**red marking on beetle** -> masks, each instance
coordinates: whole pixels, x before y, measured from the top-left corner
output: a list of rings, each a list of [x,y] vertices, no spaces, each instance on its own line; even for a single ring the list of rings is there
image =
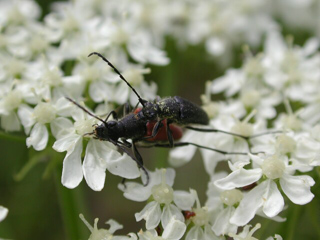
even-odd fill
[[[147,141],[152,141],[150,142],[157,141],[168,141],[167,132],[167,121],[166,119],[161,121],[163,125],[159,130],[157,134],[154,138],[147,139]],[[178,126],[171,124],[170,124],[169,128],[170,128],[174,140],[180,140],[183,134],[182,128],[181,128]],[[144,137],[148,137],[152,135],[152,132],[154,127],[157,122],[158,121],[149,121],[146,126],[147,128],[147,133]],[[135,108],[134,114],[136,114],[140,112],[142,108],[137,108],[136,110]]]
[[[183,211],[183,212],[185,219],[190,219],[190,218],[195,216],[196,215],[195,212],[189,211]]]
[[[134,110],[134,114],[135,114],[139,113],[142,109],[143,108],[137,108]]]

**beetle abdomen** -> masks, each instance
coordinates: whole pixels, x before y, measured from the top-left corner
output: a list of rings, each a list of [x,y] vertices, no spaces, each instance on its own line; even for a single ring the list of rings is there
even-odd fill
[[[204,110],[199,106],[194,103],[183,98],[175,95],[174,99],[180,107],[180,115],[178,119],[177,123],[184,125],[191,124],[197,124],[206,125],[210,122],[208,116]]]

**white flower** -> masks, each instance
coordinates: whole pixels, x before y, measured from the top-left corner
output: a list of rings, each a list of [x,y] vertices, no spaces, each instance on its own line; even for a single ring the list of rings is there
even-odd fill
[[[26,141],[28,147],[33,146],[34,150],[40,151],[46,148],[49,138],[49,134],[47,129],[46,124],[54,122],[58,114],[61,115],[67,115],[71,108],[67,106],[70,106],[65,98],[60,98],[59,100],[53,103],[51,102],[39,102],[34,109],[25,104],[21,105],[18,110],[18,113],[26,134],[28,135],[30,134]]]
[[[137,236],[133,233],[129,233],[130,237],[126,236],[113,236],[114,232],[118,230],[123,228],[123,226],[114,220],[111,219],[106,222],[110,227],[109,229],[98,229],[97,225],[99,220],[97,217],[94,221],[94,227],[91,226],[86,220],[82,214],[78,215],[91,232],[91,235],[90,235],[88,240],[104,240],[108,239],[121,240],[137,240]]]
[[[276,236],[272,237],[271,236],[266,239],[267,240],[283,240],[283,239],[280,235],[276,234],[274,235]]]
[[[31,63],[26,71],[26,78],[28,82],[32,89],[29,97],[28,95],[28,103],[37,104],[37,100],[38,100],[35,96],[34,91],[39,99],[41,97],[46,101],[57,99],[67,96],[75,98],[80,98],[82,94],[85,87],[82,77],[75,73],[71,76],[65,76],[65,74],[59,66],[60,63],[59,60],[55,60],[43,57],[42,57],[35,61]]]
[[[19,90],[13,89],[15,90],[10,90],[3,96],[1,96],[0,103],[1,126],[4,130],[9,131],[19,131],[21,127],[19,119],[17,114],[16,113],[16,109],[20,106],[22,101],[21,93]]]
[[[253,143],[252,151],[257,152],[262,152],[266,153],[270,155],[275,154],[289,156],[289,161],[293,168],[302,172],[311,171],[314,167],[319,165],[320,163],[319,155],[320,151],[320,142],[312,137],[306,132],[296,134],[292,132],[288,132],[287,134],[283,134],[276,136],[268,135],[270,136],[262,136]],[[310,132],[315,132],[317,128],[313,128]]]
[[[226,177],[216,181],[215,184],[220,188],[227,190],[246,186],[258,181],[264,175],[267,179],[244,195],[242,200],[230,220],[230,222],[239,226],[242,226],[248,223],[254,216],[261,207],[264,214],[270,218],[274,217],[283,210],[284,204],[284,200],[274,180],[279,179],[280,185],[283,191],[293,203],[302,205],[311,201],[314,196],[310,191],[310,187],[314,185],[314,181],[310,176],[304,175],[293,176],[294,170],[288,163],[287,157],[275,155],[262,157],[250,155],[253,162],[253,165],[258,167],[248,170],[242,167],[247,164],[242,164],[237,167],[229,163],[229,165],[233,172]]]
[[[185,239],[188,240],[199,239],[197,240],[214,239],[218,239],[217,235],[213,232],[211,228],[210,217],[210,213],[207,206],[201,207],[199,199],[196,191],[191,189],[190,192],[194,199],[196,203],[196,207],[191,207],[194,203],[194,201],[189,203],[193,204],[189,206],[189,210],[194,214],[188,219],[190,224],[192,223],[191,227],[188,231]]]
[[[89,186],[95,191],[99,191],[103,188],[105,180],[105,170],[108,169],[112,174],[131,179],[136,178],[140,175],[139,169],[134,161],[126,154],[121,155],[116,149],[114,145],[109,142],[105,142],[92,139],[88,142],[84,159],[83,164],[81,162],[81,157],[83,145],[83,135],[94,131],[92,126],[95,122],[95,120],[78,108],[73,115],[75,122],[74,124],[69,120],[65,118],[59,118],[52,127],[52,131],[57,139],[53,146],[56,151],[61,152],[67,151],[63,164],[62,181],[63,185],[69,188],[75,188],[81,181],[84,176]]]
[[[133,59],[134,59],[139,62],[144,64],[149,63],[157,65],[167,65],[170,61],[168,57],[166,57],[166,53],[152,45],[152,40],[150,34],[147,34],[149,33],[145,31],[141,31],[131,36],[130,42],[128,42],[128,50]]]
[[[231,237],[235,240],[258,240],[258,239],[253,237],[252,235],[260,228],[261,228],[261,224],[259,223],[257,223],[256,226],[249,231],[250,227],[252,227],[253,226],[249,225],[244,226],[243,231],[241,233],[237,234],[232,233],[228,234]]]
[[[40,8],[35,1],[25,0],[17,0],[13,1],[1,1],[0,6],[0,25],[5,25],[3,26],[10,25],[23,25],[35,20],[40,17],[41,12]]]
[[[295,46],[294,48],[292,45],[292,39],[286,44],[282,36],[277,32],[272,32],[268,34],[265,44],[265,55],[263,60],[263,65],[267,70],[264,76],[265,82],[267,84],[273,88],[284,92],[285,96],[293,100],[299,100],[306,102],[314,96],[318,88],[318,82],[320,71],[319,69],[320,59],[319,53],[316,52],[319,45],[319,41],[312,39],[306,42],[305,46],[303,48]]]
[[[148,230],[153,229],[158,226],[161,221],[163,227],[165,228],[170,221],[171,217],[175,216],[177,220],[184,221],[184,218],[182,214],[180,209],[172,203],[174,200],[174,192],[172,188],[175,173],[174,173],[173,169],[164,169],[158,170],[157,168],[156,172],[150,172],[150,183],[146,186],[133,182],[125,183],[125,185],[120,185],[119,188],[124,192],[124,196],[129,199],[136,201],[145,201],[151,196],[153,197],[153,201],[149,202],[143,209],[141,212],[135,214],[136,220],[141,221],[142,219],[146,220],[146,227]]]
[[[222,205],[227,206],[219,212],[216,216],[214,223],[213,221],[212,229],[217,236],[224,235],[231,233],[236,233],[238,227],[235,224],[230,222],[230,219],[233,215],[236,209],[234,206],[242,200],[243,196],[242,191],[235,189],[231,190],[222,191],[220,194],[220,199],[221,203],[219,204],[224,204]]]
[[[159,236],[156,230],[152,229],[145,232],[141,230],[138,234],[140,240],[155,240],[153,239],[162,240],[178,240],[182,238],[186,230],[186,226],[184,222],[178,220],[173,216],[170,220],[168,224],[164,228],[164,230],[161,236]]]

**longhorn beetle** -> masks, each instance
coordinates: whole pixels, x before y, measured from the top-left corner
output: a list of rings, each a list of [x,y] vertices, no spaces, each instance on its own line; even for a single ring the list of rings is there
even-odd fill
[[[145,173],[147,178],[146,185],[149,183],[149,175],[143,165],[143,160],[135,144],[140,141],[147,141],[152,139],[156,139],[157,134],[162,131],[164,123],[166,126],[166,132],[168,143],[156,143],[151,146],[156,147],[180,147],[189,145],[193,145],[200,148],[215,151],[224,154],[236,154],[247,155],[247,153],[241,152],[228,152],[204,146],[189,142],[180,142],[174,143],[175,138],[172,132],[172,123],[184,126],[189,129],[206,132],[221,132],[246,139],[250,138],[235,133],[231,133],[216,129],[206,129],[191,127],[186,125],[194,124],[207,125],[209,121],[208,115],[201,107],[179,96],[169,97],[151,102],[143,99],[140,96],[136,91],[123,76],[112,63],[99,53],[93,52],[87,56],[96,55],[103,59],[119,76],[137,96],[142,108],[128,114],[119,120],[115,111],[110,112],[105,119],[98,117],[71,99],[67,97],[66,98],[91,116],[99,120],[102,124],[95,126],[94,131],[85,135],[92,135],[97,139],[110,142],[117,146],[129,155]],[[153,127],[151,135],[147,135],[148,131],[147,126],[150,122]],[[114,120],[108,120],[112,114]],[[133,154],[128,150],[128,148],[132,148]],[[128,142],[128,139],[132,139],[132,143]]]

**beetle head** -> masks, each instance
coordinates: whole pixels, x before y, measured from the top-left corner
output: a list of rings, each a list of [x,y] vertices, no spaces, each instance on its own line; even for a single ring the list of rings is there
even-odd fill
[[[104,140],[110,141],[110,139],[115,140],[119,139],[118,138],[117,135],[118,130],[117,129],[117,121],[110,120],[112,121],[105,122],[100,125],[97,126],[94,131],[95,133],[95,137],[99,139]]]

